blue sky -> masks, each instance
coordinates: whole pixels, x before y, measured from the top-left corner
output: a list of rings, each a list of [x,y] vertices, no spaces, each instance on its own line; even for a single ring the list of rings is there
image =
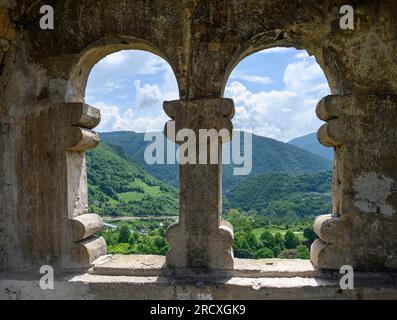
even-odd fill
[[[318,101],[330,92],[324,75],[314,58],[308,56],[305,51],[283,48],[274,48],[251,55],[238,64],[231,74],[226,87],[225,96],[234,99],[236,107],[236,115],[233,121],[235,129],[248,131],[282,141],[286,141],[316,131],[321,124],[315,114],[315,107]],[[163,130],[165,122],[169,120],[162,109],[163,100],[173,100],[179,98],[176,79],[169,65],[162,58],[147,52],[130,50],[115,53],[104,58],[91,71],[86,90],[86,103],[99,108],[102,115],[101,123],[96,130],[103,132],[126,130],[139,132]]]

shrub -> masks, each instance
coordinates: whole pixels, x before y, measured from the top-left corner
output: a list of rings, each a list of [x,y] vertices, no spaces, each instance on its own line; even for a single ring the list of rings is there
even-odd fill
[[[130,231],[128,227],[129,226],[123,225],[120,230],[118,239],[118,243],[128,243],[130,238]]]
[[[306,260],[310,259],[310,254],[309,249],[305,246],[301,245],[296,248],[297,256],[297,258],[301,259],[305,259]]]
[[[269,259],[274,258],[274,255],[272,250],[266,247],[259,249],[255,254],[255,258],[258,259]]]
[[[288,230],[285,235],[284,237],[285,243],[286,248],[289,249],[295,249],[300,243],[299,238],[290,230]]]
[[[298,257],[298,255],[295,249],[286,249],[282,251],[279,257],[279,258],[284,259],[297,259]]]

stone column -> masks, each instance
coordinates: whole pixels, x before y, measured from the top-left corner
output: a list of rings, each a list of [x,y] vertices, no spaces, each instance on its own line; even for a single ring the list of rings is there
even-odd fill
[[[318,104],[317,111],[319,118],[327,122],[317,133],[322,144],[335,147],[333,190],[333,214],[319,217],[315,223],[315,230],[320,239],[314,242],[311,253],[312,262],[321,269],[338,269],[343,265],[350,265],[356,270],[372,271],[397,270],[397,165],[397,95],[350,95],[338,96],[327,96]]]
[[[199,164],[199,140],[194,143],[197,151],[195,164],[180,165],[180,218],[179,223],[171,226],[167,232],[167,239],[172,248],[167,255],[167,265],[172,267],[187,268],[220,269],[233,269],[233,228],[228,222],[221,219],[222,201],[222,181],[221,177],[222,167],[222,143],[217,136],[218,152],[218,164],[210,164],[208,157],[208,164]],[[234,102],[229,99],[201,99],[199,100],[165,102],[164,108],[168,116],[172,118],[175,124],[176,132],[182,129],[189,129],[193,130],[198,140],[200,129],[214,129],[219,132],[223,129],[227,130],[231,137],[232,126],[231,119],[234,114]],[[176,141],[170,132],[166,132],[167,138]],[[210,149],[209,140],[207,140],[208,154]]]
[[[103,238],[94,235],[102,228],[103,221],[98,215],[88,213],[86,165],[84,151],[95,147],[99,141],[99,135],[91,130],[100,122],[100,114],[98,110],[83,103],[62,103],[45,106],[41,109],[12,120],[8,136],[14,166],[10,170],[14,171],[12,183],[17,191],[9,195],[7,199],[15,208],[15,212],[7,221],[8,225],[15,224],[14,241],[7,250],[5,268],[9,270],[31,270],[38,272],[41,265],[51,265],[57,271],[87,269],[94,259],[106,253],[106,244]]]

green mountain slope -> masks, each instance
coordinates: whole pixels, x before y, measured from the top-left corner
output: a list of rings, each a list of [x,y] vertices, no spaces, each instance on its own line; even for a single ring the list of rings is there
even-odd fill
[[[157,179],[149,174],[136,162],[125,154],[121,147],[105,143],[101,143],[96,149],[87,153],[87,158],[90,211],[103,215],[113,216],[126,215],[140,216],[145,215],[177,215],[179,203],[177,190],[173,187]]]
[[[331,209],[331,190],[332,172],[320,172],[318,173],[295,176],[277,173],[266,174],[247,178],[229,191],[224,194],[224,208],[235,208],[247,211],[254,209],[260,214],[265,215],[271,215],[284,216],[288,214],[303,217],[312,216],[329,213]]]
[[[254,135],[253,138],[253,163],[251,175],[252,176],[273,172],[287,173],[293,175],[331,170],[331,163],[329,160],[322,158],[307,151],[294,146],[271,139]],[[101,137],[102,141],[121,146],[126,154],[131,157],[142,166],[145,170],[158,179],[165,181],[175,186],[178,186],[179,177],[178,170],[178,165],[147,165],[144,160],[144,153],[146,148],[151,142],[144,142],[144,134],[131,132],[114,132],[110,133],[101,133]],[[223,187],[225,191],[230,189],[241,181],[247,178],[246,176],[234,176],[233,171],[234,165],[225,165],[223,176]]]
[[[317,138],[317,133],[313,133],[308,135],[296,138],[287,143],[306,150],[314,154],[333,161],[333,157],[334,153],[333,148],[329,148],[322,145],[320,143]]]

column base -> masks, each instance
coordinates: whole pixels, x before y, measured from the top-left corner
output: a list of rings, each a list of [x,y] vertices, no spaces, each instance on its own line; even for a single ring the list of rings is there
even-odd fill
[[[168,229],[166,237],[168,242],[172,248],[167,254],[166,259],[166,266],[178,268],[197,268],[204,269],[229,270],[234,268],[233,241],[233,229],[230,223],[226,221],[222,221],[216,234],[211,234],[203,243],[207,242],[207,247],[199,246],[186,238],[187,233],[183,230],[184,226],[180,224],[175,224]],[[200,241],[201,246],[204,241]],[[190,246],[188,251],[189,244]]]

